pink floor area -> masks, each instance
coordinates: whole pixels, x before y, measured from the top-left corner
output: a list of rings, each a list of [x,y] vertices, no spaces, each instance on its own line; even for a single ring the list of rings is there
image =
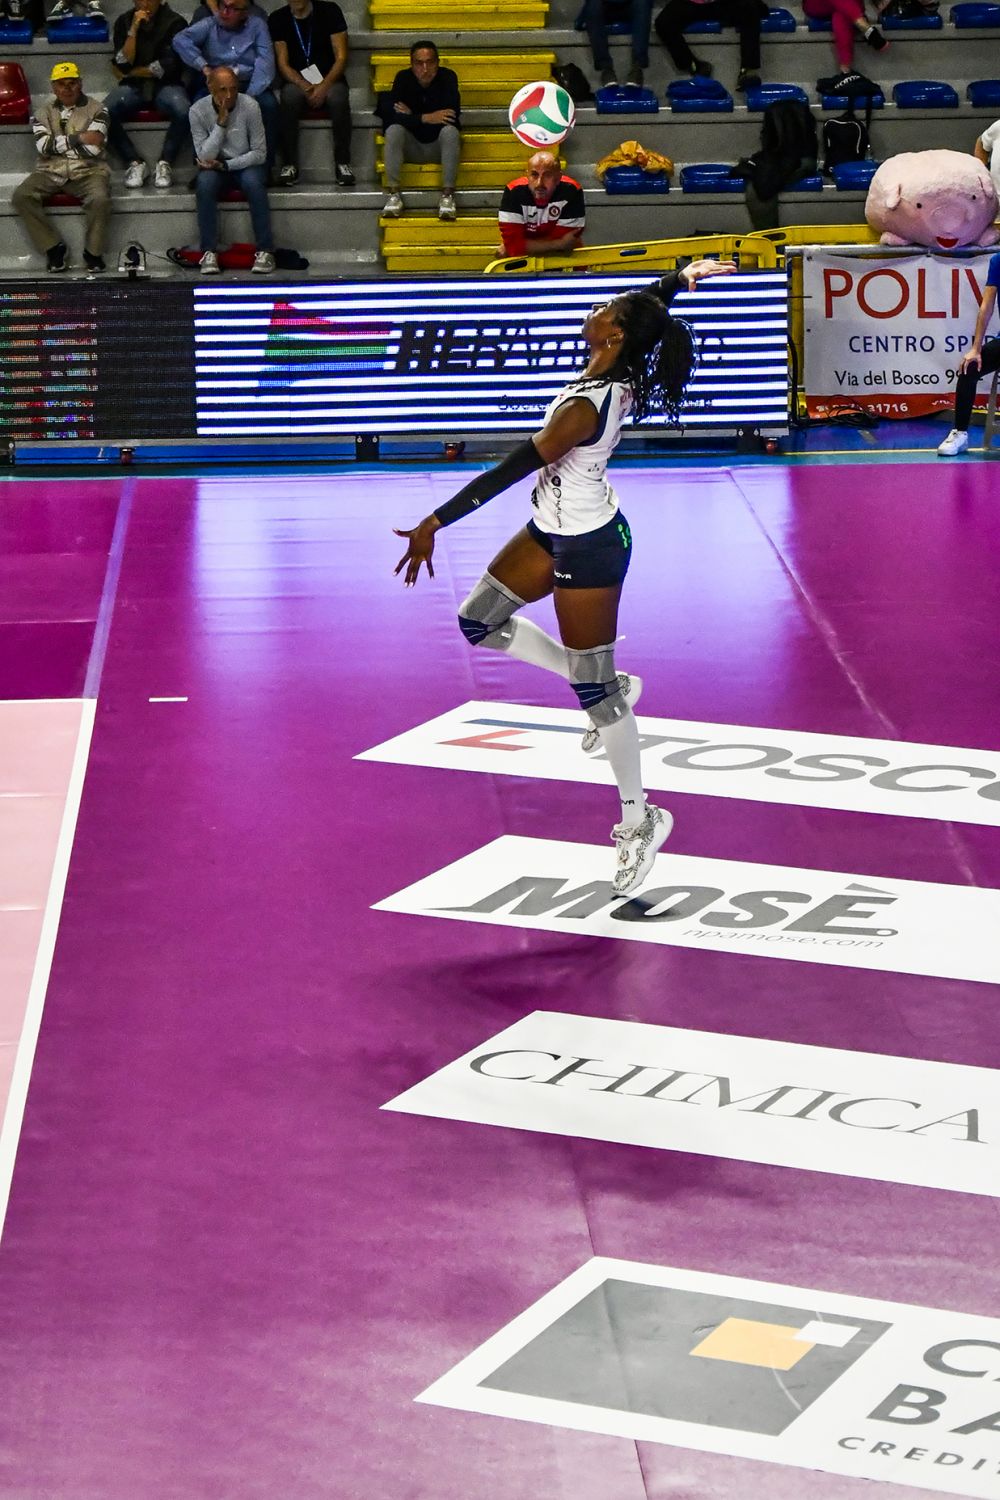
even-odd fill
[[[843,737],[861,757],[821,804],[743,794],[706,773],[656,793],[677,819],[657,880],[680,885],[684,861],[714,862],[697,883],[731,894],[785,891],[789,917],[828,898],[857,914],[868,896],[896,903],[885,942],[906,942],[905,905],[920,887],[918,958],[847,966],[832,956],[621,940],[657,908],[585,922],[531,916],[543,844],[594,897],[618,809],[612,789],[583,772],[551,777],[420,755],[357,758],[467,704],[477,717],[541,718],[581,761],[566,683],[462,640],[457,604],[528,509],[518,490],[440,538],[435,580],[403,590],[393,526],[409,526],[462,482],[452,469],[3,484],[9,606],[0,610],[0,695],[9,699],[0,716],[0,982],[12,999],[25,992],[82,716],[79,695],[103,649],[94,734],[0,1252],[0,1497],[26,1500],[854,1500],[945,1494],[1000,1497],[1000,1258],[1000,1112],[1000,946],[979,915],[1000,889],[1000,828],[942,809],[925,773],[861,796],[892,747],[900,767],[945,765],[972,802],[1000,777],[1000,513],[989,463],[828,467],[621,467],[616,480],[635,540],[619,657],[646,680],[640,718],[662,737],[666,720],[741,727],[741,742],[777,744],[785,734]],[[384,1108],[538,1014],[554,1016],[570,1041],[529,1043],[600,1069],[599,1028],[645,1027],[631,1064],[709,1070],[735,1094],[800,1085],[851,1104],[841,1121],[730,1115],[718,1080],[710,1109],[659,1104],[674,1135],[640,1138],[627,1123],[645,1105],[579,1088],[542,1119],[488,1119],[464,1070],[459,1105]],[[503,840],[527,852],[526,911],[476,920],[480,887],[400,896]],[[539,1301],[592,1271],[595,1257],[620,1269],[607,1294],[543,1320]],[[940,1103],[926,1135],[883,1132],[884,1110],[921,1106]],[[922,1385],[944,1393],[912,1424],[893,1387]],[[749,1082],[726,1063],[737,1038],[766,1061]],[[614,1126],[574,1125],[569,1107],[617,1109]],[[946,1179],[948,1151],[975,1156],[966,1188]],[[945,1359],[967,1373],[932,1369],[924,1352],[960,1339]],[[527,1316],[538,1339],[514,1348],[509,1325]],[[506,1349],[468,1374],[467,1362],[500,1336]],[[689,1426],[664,1428],[676,1398]]]

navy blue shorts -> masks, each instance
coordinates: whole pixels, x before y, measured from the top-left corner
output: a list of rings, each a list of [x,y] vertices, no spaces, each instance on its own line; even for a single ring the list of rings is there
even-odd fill
[[[632,542],[629,524],[620,510],[607,524],[593,531],[575,535],[564,535],[545,532],[530,518],[526,528],[536,542],[552,557],[554,564],[554,583],[556,588],[581,589],[613,587],[621,583],[627,574],[631,558]]]

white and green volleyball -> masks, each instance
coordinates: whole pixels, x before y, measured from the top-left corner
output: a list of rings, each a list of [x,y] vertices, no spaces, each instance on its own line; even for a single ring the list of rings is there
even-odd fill
[[[525,146],[539,149],[559,144],[573,127],[575,119],[575,107],[569,92],[552,81],[541,81],[523,86],[514,96],[509,107],[509,120],[512,131]]]

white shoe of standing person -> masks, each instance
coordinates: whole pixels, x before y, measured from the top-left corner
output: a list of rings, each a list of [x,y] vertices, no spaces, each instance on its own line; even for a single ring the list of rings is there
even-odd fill
[[[952,429],[937,449],[938,456],[955,456],[967,450],[969,446],[968,432]]]
[[[272,252],[265,250],[257,250],[251,270],[252,274],[272,274],[276,267],[275,257]]]
[[[635,826],[616,825],[611,832],[616,845],[616,866],[612,884],[615,897],[627,896],[638,890],[648,877],[657,853],[669,837],[673,824],[672,814],[663,809],[647,802],[643,819]]]
[[[395,218],[400,216],[403,211],[403,201],[401,195],[397,192],[390,191],[387,195],[382,210],[382,217]]]
[[[618,688],[622,693],[629,707],[634,708],[642,693],[642,679],[635,674],[617,673]],[[601,743],[598,729],[593,725],[585,731],[581,741],[581,748],[585,754],[592,755],[600,749]]]
[[[206,275],[216,275],[220,274],[220,267],[216,252],[206,251],[202,253],[199,262],[199,269],[201,274]]]
[[[449,193],[445,193],[440,198],[438,210],[438,216],[440,220],[447,221],[452,221],[456,219],[457,213],[457,209],[454,196]]]

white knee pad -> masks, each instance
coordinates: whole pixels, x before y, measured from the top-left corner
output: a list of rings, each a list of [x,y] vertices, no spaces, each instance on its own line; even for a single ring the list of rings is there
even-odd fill
[[[483,576],[460,606],[458,618],[459,627],[468,642],[473,645],[482,645],[495,649],[506,650],[513,635],[512,615],[526,603],[487,572]]]
[[[614,662],[614,643],[580,651],[567,648],[571,684],[582,708],[586,711],[594,725],[598,728],[615,723],[630,710],[620,688]]]

